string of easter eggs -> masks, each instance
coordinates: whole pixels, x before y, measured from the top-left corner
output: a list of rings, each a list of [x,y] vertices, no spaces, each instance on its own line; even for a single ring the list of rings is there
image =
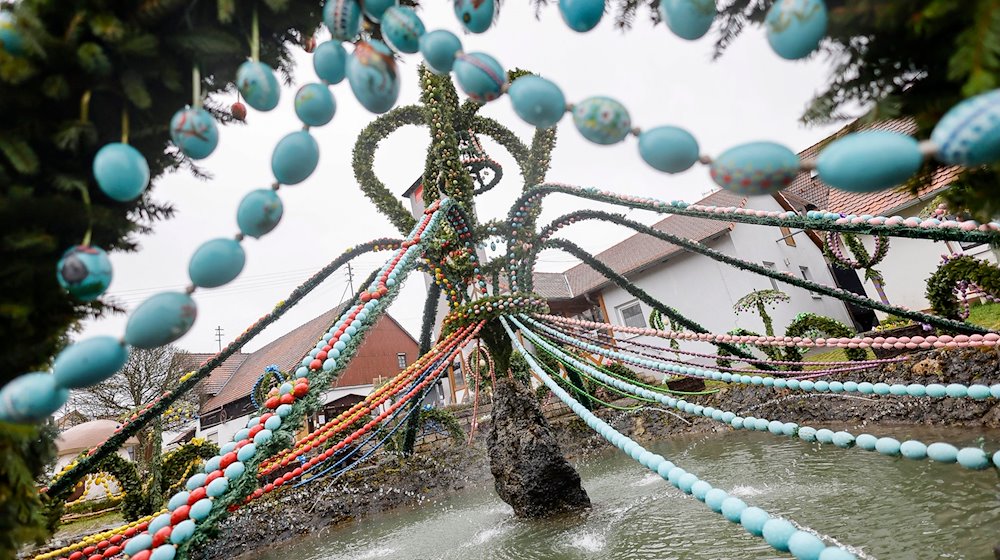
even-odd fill
[[[912,383],[908,384],[897,383],[891,384],[845,381],[812,381],[806,378],[813,375],[796,375],[791,379],[757,375],[723,373],[716,370],[670,364],[658,360],[654,361],[636,358],[615,350],[591,344],[583,343],[556,329],[527,317],[527,322],[556,337],[572,339],[567,342],[608,357],[630,361],[654,370],[667,371],[685,376],[734,383],[822,393],[856,392],[864,394],[941,398],[945,397],[984,400],[990,398],[1000,398],[1000,383],[989,386],[982,384],[967,385],[953,382],[949,385]]]
[[[751,417],[742,417],[731,411],[692,403],[638,387],[626,381],[610,377],[587,364],[574,359],[549,341],[542,338],[512,317],[511,320],[529,340],[570,363],[573,367],[638,396],[658,401],[662,404],[687,413],[707,418],[730,425],[735,428],[769,432],[774,435],[796,437],[807,442],[832,443],[842,448],[860,447],[867,450],[874,450],[886,456],[901,456],[914,460],[928,459],[943,463],[957,463],[970,470],[984,470],[991,466],[990,454],[980,448],[968,447],[960,450],[948,443],[938,442],[929,445],[917,440],[908,440],[902,443],[892,437],[879,437],[869,434],[854,435],[847,431],[834,432],[828,429],[818,429],[808,426],[800,426],[795,423]],[[629,363],[642,364],[648,361],[634,358],[619,357]],[[993,465],[1000,468],[1000,450],[993,454]],[[558,335],[560,341],[575,345],[570,336]]]
[[[659,475],[676,487],[704,503],[713,511],[721,514],[732,523],[739,523],[754,536],[761,537],[770,545],[780,551],[794,553],[798,558],[808,551],[812,558],[818,558],[822,552],[824,559],[837,560],[854,559],[854,555],[837,547],[829,547],[812,533],[802,530],[787,520],[773,517],[762,509],[748,506],[744,501],[718,488],[679,467],[662,456],[651,452],[616,430],[609,424],[588,410],[551,379],[524,347],[507,322],[506,318],[501,318],[502,325],[518,351],[522,354],[535,374],[562,402],[568,406],[589,426],[610,442],[649,470]]]
[[[95,560],[95,556],[99,558],[112,557],[120,554],[122,544],[139,532],[144,531],[153,518],[167,511],[162,510],[155,513],[115,528],[90,535],[77,542],[34,556],[32,560],[52,560],[58,558],[62,560]],[[106,556],[105,556],[112,547],[119,548]]]

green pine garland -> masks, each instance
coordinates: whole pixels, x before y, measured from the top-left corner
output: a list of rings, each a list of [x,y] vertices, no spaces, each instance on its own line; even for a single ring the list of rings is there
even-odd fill
[[[928,279],[926,289],[926,296],[934,312],[942,316],[958,319],[960,315],[960,305],[953,291],[957,283],[962,280],[973,282],[985,292],[995,297],[1000,297],[1000,269],[997,265],[982,261],[966,255],[951,257],[945,264],[941,265],[935,273]]]

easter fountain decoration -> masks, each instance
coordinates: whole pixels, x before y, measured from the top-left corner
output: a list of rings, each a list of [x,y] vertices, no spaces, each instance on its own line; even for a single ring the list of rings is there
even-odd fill
[[[813,376],[751,375],[680,365],[658,355],[587,337],[590,329],[711,343],[727,350],[729,359],[751,361],[763,369],[780,370],[778,361],[758,359],[738,345],[857,348],[880,347],[947,348],[998,345],[1000,336],[949,316],[930,315],[783,274],[606,212],[583,211],[561,216],[542,228],[536,227],[543,199],[553,193],[665,214],[846,234],[983,242],[1000,242],[1000,224],[936,219],[915,222],[896,217],[761,211],[700,206],[545,182],[557,124],[567,112],[579,134],[593,143],[611,146],[635,135],[641,159],[660,172],[681,173],[701,162],[718,186],[745,196],[778,192],[804,170],[814,170],[825,183],[845,191],[868,192],[891,188],[913,177],[929,157],[945,165],[977,166],[1000,161],[1000,90],[969,98],[948,111],[927,141],[881,130],[849,134],[825,147],[815,161],[804,161],[785,146],[771,142],[743,143],[715,157],[701,154],[695,136],[676,126],[636,127],[623,103],[605,96],[569,102],[555,82],[523,71],[509,72],[490,54],[464,51],[459,37],[445,30],[428,31],[413,9],[383,1],[332,0],[323,6],[323,19],[333,39],[315,47],[312,64],[321,82],[302,85],[295,97],[295,112],[304,127],[280,139],[272,154],[272,187],[249,192],[237,209],[238,234],[205,242],[189,260],[190,287],[154,295],[131,313],[123,337],[93,337],[72,344],[57,355],[51,370],[23,374],[0,388],[0,421],[24,424],[42,422],[66,401],[69,390],[94,384],[115,374],[128,357],[129,347],[148,348],[173,343],[190,329],[197,315],[196,291],[227,285],[239,276],[247,257],[241,241],[266,236],[283,218],[279,189],[305,181],[318,165],[320,148],[308,129],[330,123],[337,108],[329,87],[346,80],[361,105],[378,116],[357,138],[353,166],[362,190],[404,237],[375,240],[349,250],[316,274],[223,350],[127,421],[115,434],[56,477],[40,494],[56,505],[127,437],[141,428],[352,257],[377,249],[392,254],[364,285],[294,372],[284,372],[250,421],[153,516],[37,556],[38,560],[127,557],[142,560],[186,558],[193,547],[212,537],[218,522],[241,506],[286,486],[310,484],[356,467],[408,422],[407,406],[476,340],[484,342],[503,377],[513,351],[522,354],[534,375],[593,430],[649,470],[777,550],[806,560],[854,559],[852,547],[827,542],[801,526],[749,504],[626,437],[587,408],[578,390],[542,364],[546,360],[635,398],[738,429],[762,431],[781,438],[873,451],[885,456],[950,463],[975,471],[1000,468],[1000,454],[979,449],[815,428],[781,420],[738,416],[735,412],[688,402],[696,396],[628,379],[580,359],[578,351],[600,355],[653,372],[785,390],[981,400],[1000,398],[1000,385],[874,384]],[[893,340],[844,337],[819,338],[714,334],[655,299],[568,240],[552,237],[562,227],[586,219],[609,221],[654,236],[728,265],[855,304],[908,318],[959,334]],[[407,276],[418,269],[431,275],[450,306],[439,337],[419,359],[355,406],[300,439],[294,438],[303,419],[317,410],[319,396],[350,362],[371,326],[391,304]],[[687,330],[642,329],[549,315],[544,299],[533,292],[532,270],[539,251],[546,248],[565,250]],[[432,138],[422,179],[424,210],[412,216],[377,178],[372,167],[377,144],[400,126],[426,125]],[[506,221],[477,222],[474,204],[476,185],[467,154],[479,135],[491,138],[515,156],[525,184]],[[777,0],[765,18],[768,41],[779,57],[798,60],[813,52],[826,32],[827,16],[823,0]],[[128,144],[128,114],[122,116],[122,141],[105,144],[92,158],[93,185],[85,188],[124,203],[141,197],[150,180],[149,156]],[[85,237],[57,263],[57,278],[69,295],[84,302],[98,298],[111,280],[109,259]],[[193,105],[179,109],[169,123],[171,142],[189,159],[205,158],[216,149],[218,137],[214,115],[202,107],[202,80],[197,64],[193,72]],[[260,61],[259,21],[254,7],[250,59],[237,69],[234,82],[248,106],[266,112],[277,106],[281,90],[271,67]],[[703,0],[663,0],[660,16],[675,34],[691,41],[704,35],[713,23],[715,3]],[[395,108],[401,82],[395,57],[420,52],[425,65],[419,69],[421,104]],[[537,128],[529,146],[495,120],[477,114],[481,106],[508,96],[518,117]],[[472,33],[487,32],[495,15],[493,0],[456,0],[455,17]],[[601,20],[603,2],[562,0],[559,11],[571,30],[586,32]],[[26,53],[13,18],[0,11],[0,41],[9,57]],[[506,245],[506,256],[482,263],[476,249],[491,239]],[[421,338],[430,340],[436,306],[428,304]],[[359,421],[391,401],[390,405],[358,428]],[[977,282],[990,285],[991,272],[978,272]],[[846,362],[822,375],[852,371]],[[462,103],[451,77],[469,100]],[[344,42],[355,43],[349,56]]]

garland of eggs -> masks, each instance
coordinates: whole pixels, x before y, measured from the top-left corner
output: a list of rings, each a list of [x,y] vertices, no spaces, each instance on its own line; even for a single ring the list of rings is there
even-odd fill
[[[949,443],[939,442],[928,445],[917,440],[909,440],[902,443],[892,437],[878,437],[868,434],[854,435],[846,431],[834,432],[828,429],[818,429],[808,426],[800,426],[795,423],[751,417],[741,417],[733,412],[694,404],[636,386],[628,382],[610,377],[592,367],[573,358],[527,328],[516,319],[510,319],[529,340],[588,374],[623,390],[643,398],[652,399],[677,410],[728,424],[734,428],[769,432],[779,436],[796,436],[803,441],[833,444],[842,448],[858,447],[870,451],[874,450],[886,456],[901,456],[913,460],[929,459],[943,463],[956,463],[970,470],[984,470],[991,466],[990,454],[977,447],[958,449]],[[648,368],[665,370],[662,363],[602,349],[598,353]],[[813,382],[767,378],[773,383],[753,383],[767,387],[796,389],[799,385]],[[592,345],[582,344],[571,336],[550,331],[561,342],[592,351]],[[1000,450],[992,454],[994,466],[1000,467]],[[729,382],[725,373],[710,378]],[[525,318],[529,322],[545,329],[544,325]],[[774,381],[784,382],[779,386]],[[734,375],[731,380],[741,377]]]
[[[552,379],[526,350],[505,319],[501,317],[502,325],[518,351],[522,354],[535,374],[561,401],[572,409],[587,425],[650,471],[657,474],[685,493],[690,494],[714,511],[732,522],[741,524],[748,532],[757,537],[761,537],[776,550],[793,553],[797,558],[819,558],[821,553],[824,560],[844,560],[855,559],[854,555],[838,547],[828,546],[820,539],[810,532],[798,529],[796,525],[782,518],[773,517],[762,509],[748,506],[744,501],[708,483],[663,457],[647,450],[589,411],[556,383]]]

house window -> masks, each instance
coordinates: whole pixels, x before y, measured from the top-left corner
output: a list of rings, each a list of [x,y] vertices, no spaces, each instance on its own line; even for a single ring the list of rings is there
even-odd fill
[[[774,271],[777,271],[777,268],[774,262],[762,261],[763,266]],[[769,278],[773,290],[779,290],[776,280],[773,278]]]
[[[631,327],[635,327],[642,328],[646,327],[646,324],[640,304],[637,300],[630,303],[619,307],[618,310],[624,325]]]
[[[406,359],[406,354],[404,353],[397,353],[397,357],[398,367],[402,369],[405,368],[407,364]]]
[[[208,441],[215,443],[218,443],[219,439],[218,434],[218,432],[213,432],[205,435],[204,438]]]
[[[804,266],[799,266],[801,276],[805,280],[809,281],[813,281],[812,275],[808,267]],[[810,291],[811,296],[815,299],[821,299],[821,295],[815,292]]]
[[[780,227],[780,231],[782,235],[782,239],[787,246],[796,247],[796,242],[792,233],[790,229],[784,226]]]
[[[455,385],[456,389],[461,388],[465,386],[465,381],[463,369],[460,361],[455,361],[452,366],[454,374]]]

